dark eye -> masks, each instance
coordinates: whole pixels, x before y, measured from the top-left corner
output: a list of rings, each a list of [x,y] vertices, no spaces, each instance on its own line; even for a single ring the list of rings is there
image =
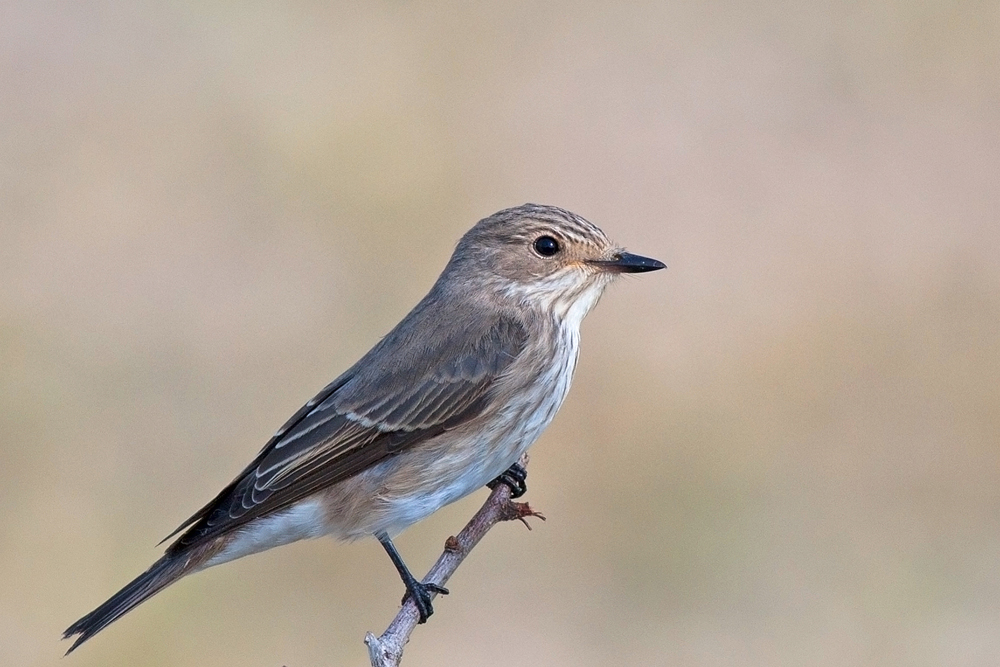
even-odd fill
[[[541,236],[535,240],[533,247],[538,254],[544,257],[550,257],[556,254],[560,248],[558,241],[550,236]]]

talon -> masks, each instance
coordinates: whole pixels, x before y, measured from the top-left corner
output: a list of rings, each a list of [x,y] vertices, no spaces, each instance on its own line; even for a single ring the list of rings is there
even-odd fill
[[[402,604],[405,604],[407,600],[412,598],[418,611],[420,618],[418,623],[423,624],[433,614],[432,599],[432,593],[444,595],[449,594],[448,588],[432,583],[421,583],[415,581],[407,585],[407,591],[402,600]]]
[[[526,482],[527,472],[526,468],[518,462],[515,462],[503,473],[486,485],[492,490],[499,484],[505,484],[511,491],[511,498],[514,499],[523,496],[527,490]]]
[[[417,581],[406,566],[391,540],[385,532],[375,533],[375,535],[391,559],[405,586],[407,591],[402,600],[401,604],[405,604],[408,598],[412,598],[420,616],[419,623],[424,623],[434,613],[431,602],[433,593],[444,595],[449,593],[448,589],[434,583],[424,583]]]

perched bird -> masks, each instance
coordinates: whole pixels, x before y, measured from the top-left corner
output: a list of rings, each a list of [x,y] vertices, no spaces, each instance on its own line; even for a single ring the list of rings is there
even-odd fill
[[[432,613],[431,593],[447,590],[417,581],[407,568],[389,537],[488,483],[504,482],[523,493],[524,471],[515,463],[552,419],[566,397],[577,360],[581,322],[616,275],[665,269],[661,262],[625,252],[592,223],[566,210],[528,203],[484,218],[463,236],[433,288],[400,323],[356,363],[301,408],[271,438],[253,461],[221,492],[166,539],[181,533],[159,560],[110,599],[65,630],[64,638],[77,637],[69,652],[146,599],[187,574],[297,540],[328,535],[348,540],[374,535],[385,548],[419,610],[421,623]]]

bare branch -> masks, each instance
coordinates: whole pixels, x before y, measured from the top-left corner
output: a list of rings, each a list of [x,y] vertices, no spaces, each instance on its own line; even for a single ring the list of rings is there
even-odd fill
[[[530,529],[526,519],[532,516],[545,519],[543,515],[531,509],[527,503],[519,503],[511,501],[511,490],[504,484],[497,484],[484,504],[458,535],[450,537],[446,540],[443,553],[425,577],[422,583],[433,583],[443,586],[484,535],[496,524],[503,521],[520,520]],[[365,639],[372,667],[399,667],[403,650],[419,620],[419,614],[413,600],[408,598],[394,619],[379,638],[369,631]],[[527,466],[528,457],[525,453],[520,460],[521,465]]]

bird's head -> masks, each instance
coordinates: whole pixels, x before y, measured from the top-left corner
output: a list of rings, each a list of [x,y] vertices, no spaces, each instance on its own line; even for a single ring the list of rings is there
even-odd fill
[[[597,301],[607,285],[619,274],[645,272],[666,268],[660,261],[628,253],[611,241],[600,228],[580,216],[556,207],[532,204],[504,210],[480,221],[460,239],[446,271],[455,285],[465,285],[470,289],[519,301],[522,305],[551,309],[564,316],[579,309],[581,319]]]

